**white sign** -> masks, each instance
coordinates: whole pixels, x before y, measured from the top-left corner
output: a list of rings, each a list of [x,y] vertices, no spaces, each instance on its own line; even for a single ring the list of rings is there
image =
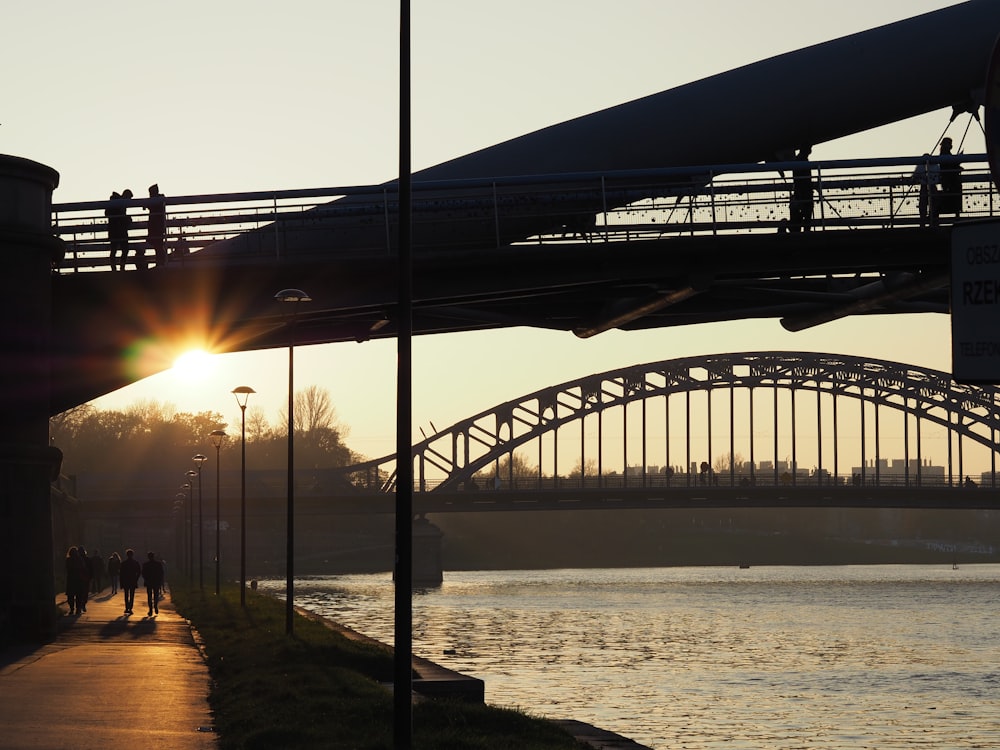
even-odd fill
[[[955,381],[965,383],[1000,384],[1000,221],[957,225],[952,228],[951,301],[952,353],[952,373]]]

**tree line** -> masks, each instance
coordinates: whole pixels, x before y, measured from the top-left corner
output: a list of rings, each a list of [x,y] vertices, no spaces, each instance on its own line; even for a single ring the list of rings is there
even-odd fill
[[[62,475],[96,472],[110,472],[150,465],[190,465],[192,456],[201,453],[214,458],[215,447],[210,438],[211,431],[224,429],[228,435],[219,449],[223,456],[240,456],[241,423],[228,424],[220,413],[208,411],[194,413],[179,411],[172,404],[154,401],[140,401],[122,410],[104,410],[87,403],[50,418],[50,443],[63,452]],[[295,460],[297,468],[334,468],[365,460],[345,444],[350,429],[338,423],[329,392],[315,385],[294,394],[294,422]],[[260,407],[249,407],[246,412],[246,441],[247,463],[259,469],[281,469],[286,466],[288,425],[287,412],[282,409],[275,424],[269,421]]]

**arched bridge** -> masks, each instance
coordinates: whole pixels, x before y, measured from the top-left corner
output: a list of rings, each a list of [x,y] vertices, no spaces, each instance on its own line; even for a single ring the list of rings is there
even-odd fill
[[[1000,430],[1000,392],[996,387],[956,384],[946,372],[893,362],[838,355],[796,352],[752,352],[683,358],[630,366],[554,385],[483,411],[424,439],[413,448],[416,506],[421,512],[516,508],[702,505],[804,505],[914,507],[998,507],[996,490],[997,437]],[[389,456],[348,468],[351,483],[361,491],[393,493],[396,458]]]

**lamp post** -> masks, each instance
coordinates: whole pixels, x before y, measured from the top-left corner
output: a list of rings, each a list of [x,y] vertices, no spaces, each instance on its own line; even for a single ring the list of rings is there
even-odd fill
[[[189,568],[190,572],[189,579],[192,585],[194,581],[193,576],[194,567],[193,550],[194,543],[193,514],[193,485],[189,481],[181,485],[181,490],[185,493],[188,505],[189,535]]]
[[[184,566],[183,560],[184,544],[184,501],[180,498],[175,496],[175,500],[172,506],[173,530],[173,556],[172,558],[175,562],[180,561],[178,571],[182,570]]]
[[[193,483],[195,475],[198,479],[199,498],[198,511],[198,554],[199,588],[204,589],[203,570],[203,518],[202,495],[201,468],[206,458],[201,454],[196,454],[193,458],[198,470],[193,469],[189,469],[186,473]]]
[[[175,500],[187,506],[188,521],[186,530],[183,537],[187,555],[182,555],[181,559],[187,558],[187,571],[189,580],[189,584],[193,585],[193,567],[191,555],[191,506],[187,499],[187,494],[180,492],[175,495]]]
[[[287,476],[286,562],[286,636],[293,633],[294,594],[294,446],[294,362],[293,358],[295,320],[298,304],[313,301],[307,293],[298,289],[283,289],[275,294],[274,300],[291,305],[291,313],[289,323],[288,392]]]
[[[213,431],[209,434],[216,449],[217,458],[216,475],[216,508],[215,531],[215,593],[217,597],[220,593],[220,575],[221,561],[220,532],[220,451],[222,442],[227,436],[224,430],[218,429]]]
[[[232,391],[241,410],[241,507],[240,524],[241,530],[240,553],[240,601],[241,607],[245,607],[246,572],[246,442],[246,409],[249,396],[255,392],[253,388],[246,386],[239,386]]]

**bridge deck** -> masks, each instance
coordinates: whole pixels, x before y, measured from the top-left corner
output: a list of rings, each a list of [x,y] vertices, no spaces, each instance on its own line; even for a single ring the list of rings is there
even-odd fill
[[[755,318],[779,318],[790,331],[852,313],[949,312],[950,227],[920,227],[914,159],[814,163],[815,208],[814,232],[787,233],[790,164],[730,166],[606,175],[573,175],[424,184],[417,190],[412,322],[415,335],[524,326],[569,331],[586,338],[612,328],[629,330]],[[287,321],[273,300],[278,288],[304,288],[315,301],[296,315],[296,342],[310,344],[395,337],[398,270],[395,254],[394,200],[391,187],[359,188],[168,198],[168,243],[174,251],[165,268],[142,273],[109,273],[105,202],[55,205],[54,229],[68,243],[66,256],[55,264],[53,284],[54,361],[53,414],[171,366],[173,357],[195,344],[218,353],[287,346]],[[962,220],[992,217],[999,205],[983,156],[967,156]],[[125,372],[122,365],[125,349],[142,340],[157,340],[160,356],[144,358],[145,370]],[[142,219],[133,224],[132,245],[146,253]],[[133,313],[139,301],[157,303],[140,322]]]

